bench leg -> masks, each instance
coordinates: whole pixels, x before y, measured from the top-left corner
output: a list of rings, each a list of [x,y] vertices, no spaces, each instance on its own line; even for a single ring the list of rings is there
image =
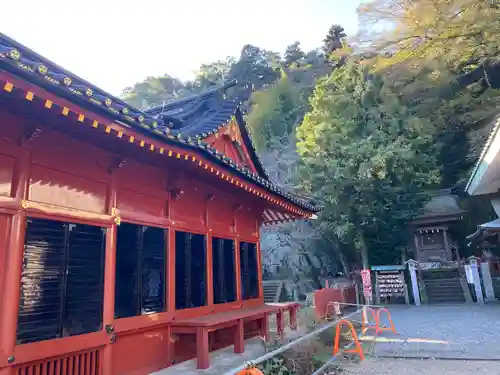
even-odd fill
[[[167,327],[167,354],[166,352],[167,358],[167,362],[169,366],[172,365],[173,361],[174,341],[173,343],[171,329],[168,325]]]
[[[197,359],[197,369],[209,369],[209,350],[208,329],[202,327],[198,327],[196,335]]]
[[[262,318],[261,331],[261,337],[263,337],[267,343],[268,340],[269,342],[269,327],[268,314],[264,314],[264,317]]]
[[[290,321],[290,326],[291,330],[297,330],[297,310],[296,308],[292,308],[289,313]]]
[[[238,353],[239,354],[244,352],[244,327],[243,320],[241,319],[240,318],[237,322],[235,334],[234,347],[234,353]]]
[[[284,318],[283,311],[281,310],[279,310],[276,314],[277,333],[279,338],[282,339],[284,335]]]

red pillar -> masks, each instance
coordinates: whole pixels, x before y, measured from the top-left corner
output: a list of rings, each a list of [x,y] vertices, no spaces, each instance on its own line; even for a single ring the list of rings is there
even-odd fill
[[[208,333],[208,329],[203,327],[198,327],[196,336],[197,356],[197,369],[205,369],[209,368],[209,346]]]
[[[105,267],[104,290],[104,302],[103,321],[104,327],[109,326],[114,329],[114,315],[115,293],[116,242],[117,227],[114,223],[112,227],[107,230],[106,243]],[[115,333],[113,332],[109,334],[109,340],[107,344],[104,348],[103,357],[103,373],[113,375],[113,369],[112,344],[111,340]]]
[[[262,320],[261,337],[265,337],[264,338],[266,342],[269,341],[269,315],[266,313],[263,318]]]
[[[239,238],[235,238],[235,257],[236,279],[236,298],[238,302],[242,302],[241,280],[240,261],[240,242]]]
[[[279,338],[282,339],[284,334],[284,314],[283,309],[280,308],[277,312],[276,315],[277,333]]]
[[[244,324],[243,319],[238,319],[236,327],[234,345],[234,353],[238,353],[239,354],[244,352]]]
[[[115,336],[114,327],[115,293],[116,252],[117,226],[114,222],[111,227],[107,229],[106,237],[105,258],[104,283],[104,296],[103,319],[104,330],[107,326],[112,329],[108,332],[109,340],[103,350],[103,373],[113,375],[113,345]],[[112,213],[117,204],[116,186],[113,176],[112,181],[109,187],[108,198],[108,212]]]
[[[213,308],[214,295],[213,288],[213,260],[212,237],[212,233],[209,231],[207,235],[207,252],[206,261],[207,289],[207,306]]]
[[[262,277],[263,279],[262,270],[262,258],[260,244],[260,236],[259,236],[256,243],[256,247],[258,264],[258,289],[259,291],[258,298],[263,300],[264,296],[263,297]]]
[[[12,216],[10,235],[8,243],[5,266],[5,271],[3,285],[2,302],[0,309],[0,351],[4,356],[0,361],[0,366],[4,366],[8,364],[7,358],[14,355],[14,351],[16,343],[17,322],[19,310],[20,286],[23,258],[25,229],[25,213],[21,211]],[[13,369],[8,367],[0,370],[0,375],[8,375],[13,374]],[[15,364],[15,357],[13,362]]]
[[[294,306],[289,309],[290,322],[290,326],[291,330],[296,330],[297,328],[297,308],[298,307]]]
[[[168,238],[167,261],[167,277],[168,281],[167,286],[167,293],[166,297],[167,305],[167,310],[173,314],[175,310],[175,229],[171,226],[168,231]]]

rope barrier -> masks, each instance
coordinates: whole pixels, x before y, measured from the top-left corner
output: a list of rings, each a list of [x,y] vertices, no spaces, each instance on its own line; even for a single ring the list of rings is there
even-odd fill
[[[336,326],[334,348],[332,358],[329,360],[311,375],[318,375],[340,356],[343,353],[358,353],[361,360],[365,359],[364,354],[355,329],[351,323],[360,323],[356,321],[348,319],[361,312],[362,316],[362,329],[361,335],[365,334],[363,329],[375,328],[375,334],[384,331],[390,331],[396,334],[397,332],[388,309],[384,306],[380,305],[368,305],[344,303],[337,302],[340,304],[359,307],[356,311],[350,313],[343,317],[328,323],[305,335],[298,338],[276,349],[240,366],[226,372],[221,375],[259,374],[256,372],[249,372],[247,371],[258,370],[254,367],[292,348],[302,342],[310,339],[316,335],[332,327]],[[340,328],[346,324],[350,329],[353,337],[352,342],[342,349],[339,348],[340,338]],[[387,316],[389,323],[389,327],[380,326],[380,312],[387,312]],[[371,314],[375,321],[375,325],[368,325],[364,309],[371,309]],[[356,349],[350,349],[355,345]],[[373,307],[377,308],[376,313]],[[241,371],[247,370],[246,373]]]
[[[352,316],[360,312],[360,309],[346,315],[343,319],[338,319],[332,322],[330,322],[307,334],[296,339],[283,346],[261,356],[251,362],[256,365],[266,361],[283,352],[292,348],[298,344],[302,342],[310,339],[320,333],[329,329],[335,325],[342,320],[347,319]],[[221,375],[232,375],[236,374],[240,371],[247,369],[248,364],[245,364],[240,366],[226,372]]]

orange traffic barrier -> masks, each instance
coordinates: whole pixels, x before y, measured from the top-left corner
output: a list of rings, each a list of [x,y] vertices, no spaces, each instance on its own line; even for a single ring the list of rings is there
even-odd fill
[[[380,308],[377,312],[376,316],[377,326],[376,330],[376,334],[383,331],[390,331],[394,333],[395,334],[397,334],[397,332],[394,324],[391,318],[391,316],[387,308]],[[387,314],[388,323],[389,327],[382,327],[381,324],[380,313],[383,312],[384,310]]]
[[[356,331],[354,327],[350,321],[344,319],[344,320],[339,321],[336,327],[336,332],[333,352],[333,356],[337,355],[339,351],[340,335],[341,329],[343,325],[347,325],[351,331],[355,348],[354,349],[350,349],[343,351],[346,353],[358,353],[361,360],[365,359],[364,355],[363,350],[359,342]]]
[[[363,307],[362,312],[362,334],[366,334],[365,333],[368,329],[373,328],[377,331],[377,330],[379,326],[378,315],[373,308],[369,307]],[[369,321],[369,316],[365,316],[370,314],[373,319],[375,324],[370,326]],[[371,313],[369,314],[365,313],[365,311]]]

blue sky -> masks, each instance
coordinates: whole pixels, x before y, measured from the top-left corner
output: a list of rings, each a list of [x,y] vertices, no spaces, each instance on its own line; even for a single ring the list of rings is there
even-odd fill
[[[243,45],[249,43],[264,48],[282,52],[289,43],[299,40],[306,51],[319,46],[331,23],[342,24],[348,33],[355,33],[357,26],[357,17],[355,11],[360,0],[149,0],[90,0],[80,1],[58,0],[5,0],[2,9],[1,31],[53,61],[110,93],[118,95],[122,89],[150,76],[162,75],[167,73],[185,80],[193,78],[194,71],[203,63],[238,55]]]

